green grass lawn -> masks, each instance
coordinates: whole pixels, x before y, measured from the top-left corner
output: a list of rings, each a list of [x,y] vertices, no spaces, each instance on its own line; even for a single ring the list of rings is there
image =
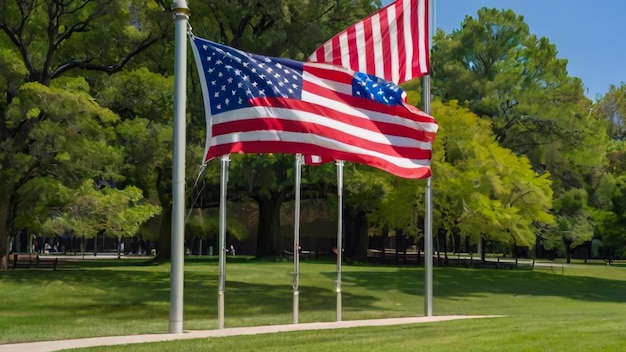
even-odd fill
[[[210,350],[283,351],[378,351],[401,350],[442,351],[626,351],[626,269],[618,266],[594,265],[563,267],[559,264],[552,267],[537,267],[533,270],[509,270],[446,268],[434,268],[433,315],[507,315],[501,318],[478,319],[374,328],[360,328],[176,341],[131,346],[133,351]],[[169,319],[169,265],[153,265],[144,261],[124,259],[63,264],[58,271],[42,270],[19,270],[0,272],[0,344],[84,337],[168,332]],[[225,303],[225,327],[289,324],[292,320],[292,263],[248,260],[242,259],[227,264]],[[343,320],[417,316],[423,316],[424,268],[345,265],[342,274]],[[184,330],[217,329],[217,261],[188,257],[185,267]],[[335,290],[336,268],[333,263],[303,262],[300,267],[300,323],[335,320]],[[89,350],[119,350],[119,346]]]

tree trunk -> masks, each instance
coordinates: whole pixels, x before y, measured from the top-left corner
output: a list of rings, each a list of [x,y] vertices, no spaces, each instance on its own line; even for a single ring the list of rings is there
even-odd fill
[[[269,198],[256,198],[258,205],[259,213],[257,239],[256,252],[256,257],[259,258],[266,256],[279,256],[284,248],[282,235],[281,232],[280,209],[284,199],[284,192],[280,193],[273,195]]]
[[[384,265],[386,258],[386,254],[385,252],[386,244],[389,238],[389,229],[388,225],[384,225],[382,231],[382,242],[380,258],[380,263]]]
[[[8,267],[8,254],[10,239],[10,231],[12,219],[10,217],[10,202],[9,197],[7,193],[5,193],[0,200],[0,270],[6,270]]]
[[[566,259],[566,263],[571,263],[571,251],[572,253],[571,247],[572,241],[564,239],[563,240],[565,248]]]
[[[161,224],[159,232],[159,240],[155,247],[156,249],[156,256],[155,260],[159,262],[167,262],[171,260],[171,256],[172,220],[172,205],[171,204],[163,206],[163,214],[161,220]]]
[[[365,262],[366,258],[369,238],[368,233],[369,228],[368,223],[367,214],[363,212],[358,212],[355,216],[346,212],[344,216],[346,243],[345,253],[347,258],[360,262]]]
[[[485,247],[486,243],[485,239],[483,235],[482,234],[479,240],[480,242],[480,252],[481,262],[485,262],[486,260],[486,249]]]

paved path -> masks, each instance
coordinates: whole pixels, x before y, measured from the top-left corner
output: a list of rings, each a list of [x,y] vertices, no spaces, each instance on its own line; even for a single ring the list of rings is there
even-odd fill
[[[344,321],[338,322],[325,322],[279,325],[227,328],[214,330],[188,331],[181,334],[154,334],[99,337],[53,341],[46,341],[0,345],[0,352],[40,352],[57,351],[66,349],[141,343],[215,337],[221,337],[239,335],[248,335],[295,331],[332,329],[358,327],[383,326],[435,322],[464,319],[502,317],[500,316],[456,316],[409,317],[401,318]]]

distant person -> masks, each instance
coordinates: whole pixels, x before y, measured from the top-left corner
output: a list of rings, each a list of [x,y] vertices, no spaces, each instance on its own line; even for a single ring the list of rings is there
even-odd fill
[[[229,250],[231,254],[231,255],[235,256],[235,248],[233,244],[230,245],[230,250]]]

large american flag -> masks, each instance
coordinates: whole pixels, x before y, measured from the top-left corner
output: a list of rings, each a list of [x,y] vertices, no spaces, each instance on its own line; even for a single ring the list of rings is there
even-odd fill
[[[390,4],[365,19],[359,21],[333,37],[316,50],[310,57],[309,61],[330,63],[349,68],[355,71],[365,72],[398,84],[429,73],[430,69],[429,50],[428,9],[428,0],[396,0]]]
[[[201,81],[207,118],[207,148],[204,161],[230,153],[278,153],[318,155],[328,159],[349,161],[366,164],[406,178],[422,178],[430,176],[431,148],[438,126],[432,117],[403,103],[403,91],[396,85],[366,74],[327,64],[301,62],[252,54],[192,36],[192,45]]]

